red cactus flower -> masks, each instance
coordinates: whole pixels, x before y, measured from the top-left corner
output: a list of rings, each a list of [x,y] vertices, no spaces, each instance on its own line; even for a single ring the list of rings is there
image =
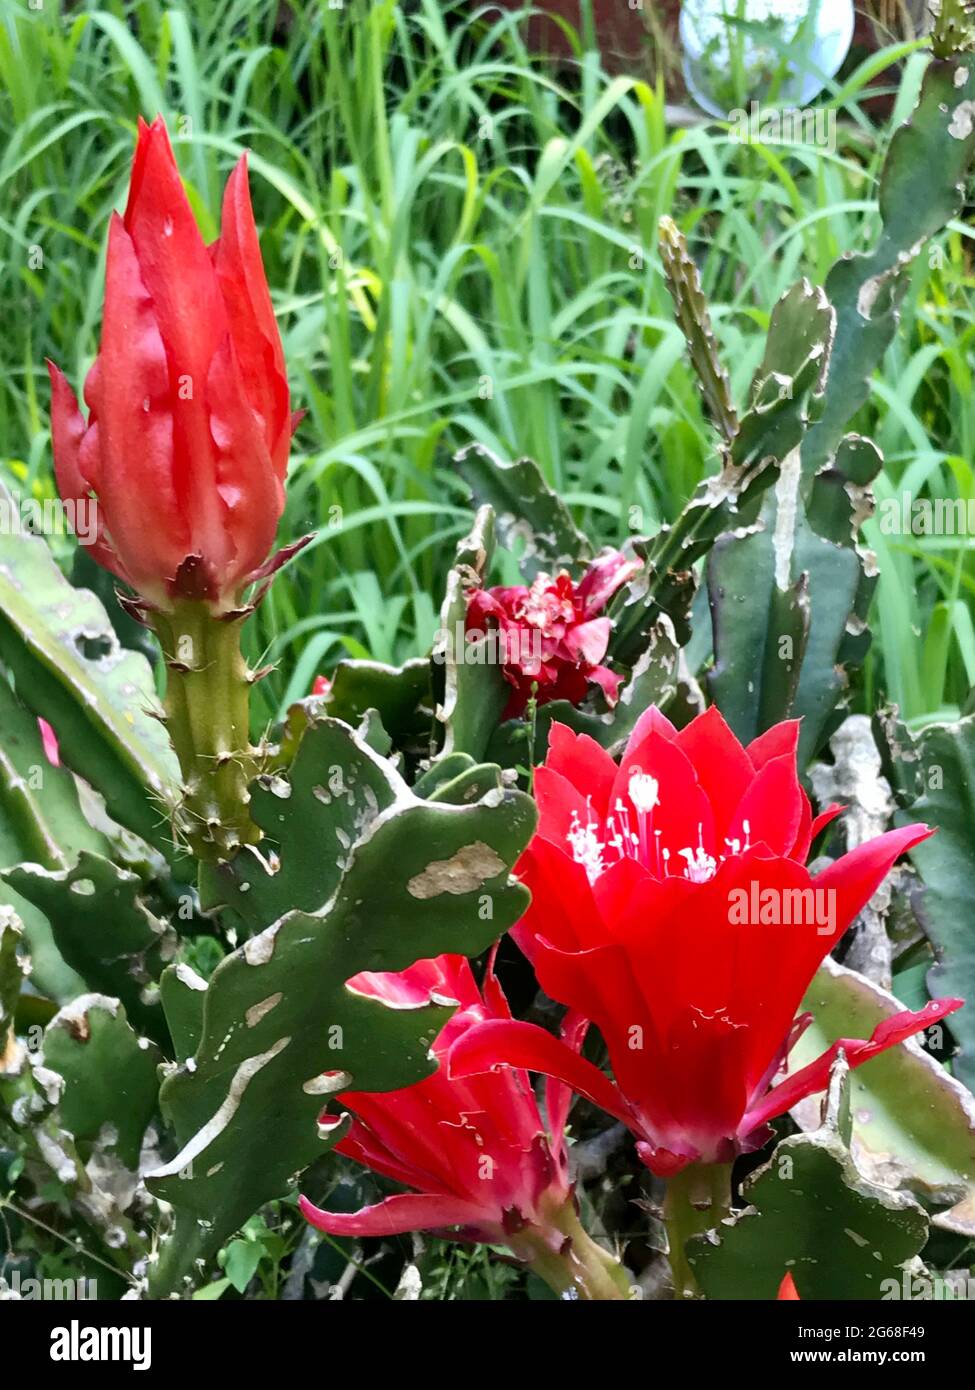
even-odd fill
[[[599,616],[610,598],[640,567],[641,561],[628,559],[620,552],[611,552],[596,561],[577,585],[564,570],[554,577],[539,575],[530,586],[498,587],[474,591],[467,609],[467,634],[499,633],[503,677],[513,688],[503,715],[505,719],[520,717],[534,692],[539,705],[561,698],[578,705],[593,682],[601,688],[610,706],[616,703],[621,678],[601,663],[606,653],[611,630],[610,618]]]
[[[313,696],[318,697],[328,694],[331,688],[331,680],[327,677],[323,675],[317,675],[314,680],[311,693]]]
[[[769,1089],[810,1016],[795,1019],[799,1003],[822,960],[880,884],[898,856],[933,833],[924,825],[909,825],[862,844],[813,878],[804,866],[814,835],[842,809],[834,805],[814,820],[796,770],[797,721],[778,724],[744,749],[714,707],[679,732],[654,708],[640,718],[619,767],[595,741],[554,724],[546,764],[534,774],[541,821],[517,871],[532,892],[532,904],[514,932],[548,994],[599,1027],[607,1046],[615,1081],[539,1027],[521,1022],[488,1021],[456,1042],[448,1059],[452,1076],[469,1077],[504,1060],[559,1078],[630,1127],[643,1162],[659,1175],[673,1174],[692,1162],[725,1162],[768,1141],[768,1121],[827,1085],[831,1062],[841,1047],[854,1068],[961,1006],[952,998],[882,1021],[870,1040],[842,1039],[812,1063]]]
[[[63,374],[51,363],[53,443],[57,481],[62,498],[87,506],[97,502],[98,531],[90,547],[94,558],[137,591],[152,606],[168,610],[174,598],[206,599],[216,613],[235,608],[246,585],[271,573],[283,556],[267,561],[284,504],[283,489],[292,425],[284,357],[264,272],[248,189],[246,155],[236,165],[225,187],[220,240],[206,247],[185,194],[163,120],[158,117],[150,127],[140,121],[125,217],[114,214],[110,225],[101,347],[86,380],[87,424]]]
[[[326,1212],[301,1199],[302,1212],[316,1227],[339,1236],[384,1236],[413,1230],[459,1228],[454,1238],[510,1245],[521,1233],[549,1233],[552,1215],[569,1200],[570,1189],[563,1133],[569,1098],[568,1088],[555,1084],[548,1091],[549,1139],[526,1074],[515,1069],[462,1082],[450,1080],[442,1068],[414,1086],[383,1094],[344,1092],[338,1099],[354,1116],[350,1130],[337,1146],[338,1151],[416,1191],[393,1196],[353,1214]],[[418,963],[401,974],[363,973],[349,981],[349,988],[401,1007],[455,999],[460,1005],[435,1042],[432,1053],[438,1060],[471,1027],[487,1019],[509,1020],[511,1015],[502,989],[489,968],[481,996],[465,958],[446,955]],[[326,1114],[321,1122],[328,1127],[342,1123],[341,1116]],[[565,1234],[553,1234],[556,1250]]]
[[[801,1301],[792,1274],[787,1272],[781,1282],[777,1295],[777,1301]]]

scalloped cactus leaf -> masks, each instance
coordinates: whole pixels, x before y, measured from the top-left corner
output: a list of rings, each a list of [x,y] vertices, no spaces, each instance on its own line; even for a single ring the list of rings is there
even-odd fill
[[[315,1123],[329,1093],[349,1087],[379,1091],[398,1088],[429,1075],[428,1047],[448,1015],[448,1005],[393,1010],[348,988],[346,982],[361,971],[398,971],[419,959],[450,950],[474,956],[516,921],[526,905],[527,893],[508,874],[534,828],[535,806],[525,794],[497,785],[473,805],[420,800],[390,770],[387,781],[396,794],[342,853],[341,877],[328,902],[314,914],[296,911],[277,919],[219,964],[203,994],[203,1035],[196,1053],[166,1079],[159,1093],[163,1112],[175,1130],[180,1152],[150,1177],[150,1188],[178,1209],[177,1226],[151,1284],[157,1290],[178,1288],[193,1260],[212,1250],[264,1202],[287,1192],[297,1173],[327,1149]],[[293,885],[283,896],[295,901],[310,879],[293,854],[282,855],[279,874]],[[286,802],[290,816],[313,814],[314,789],[303,783]],[[375,758],[348,729],[344,735],[363,761]]]
[[[406,788],[392,764],[384,761],[347,725],[336,719],[312,716],[306,727],[287,777],[275,776],[260,777],[252,786],[251,816],[267,837],[259,846],[248,849],[214,870],[215,896],[222,906],[229,906],[253,930],[260,930],[293,909],[315,912],[331,898],[341,881],[351,849]]]
[[[895,817],[898,825],[920,820],[938,828],[938,833],[911,851],[910,857],[925,885],[915,910],[936,955],[936,964],[928,971],[927,986],[933,999],[956,996],[975,1001],[975,936],[971,922],[972,883],[975,879],[975,714],[954,723],[928,726],[915,741],[904,727],[891,725],[885,730],[887,761],[897,779],[904,807]],[[970,1004],[952,1017],[950,1028],[961,1049],[952,1062],[956,1076],[969,1087],[975,1088],[975,1009]]]
[[[851,1152],[859,1171],[882,1187],[904,1188],[928,1206],[950,1207],[933,1218],[933,1224],[969,1238],[975,1235],[975,1097],[924,1049],[919,1038],[912,1038],[870,1061],[850,1074]],[[838,1037],[869,1037],[880,1022],[905,1008],[891,993],[828,957],[808,989],[801,1011],[812,1013],[812,1021],[790,1054],[790,1069],[797,1070],[823,1053]],[[818,1127],[817,1102],[811,1097],[792,1112],[802,1129]]]
[[[143,1136],[157,1108],[159,1084],[157,1071],[164,1058],[156,1044],[136,1033],[127,1021],[125,1009],[118,1000],[97,993],[80,996],[56,1014],[45,1031],[43,1051],[44,1065],[64,1079],[58,1106],[59,1121],[79,1141],[102,1139],[107,1148],[113,1149],[127,1169],[137,1169]]]
[[[975,90],[975,54],[932,60],[926,71],[918,104],[909,121],[894,134],[881,172],[879,199],[882,229],[873,251],[868,254],[848,254],[835,263],[826,281],[826,292],[837,313],[837,330],[826,387],[823,413],[802,444],[803,472],[809,477],[829,461],[851,419],[868,398],[870,376],[879,365],[896,329],[899,303],[906,284],[904,272],[926,243],[963,209],[964,180],[975,150],[975,128],[971,113]]]
[[[321,706],[327,714],[356,727],[370,710],[377,710],[396,747],[429,738],[433,717],[430,663],[426,658],[416,658],[396,667],[368,660],[344,660],[335,667],[328,693],[320,698]]]
[[[719,474],[705,480],[672,526],[663,528],[654,538],[636,544],[637,553],[646,559],[646,567],[614,601],[615,630],[610,646],[610,656],[628,666],[636,662],[661,612],[670,617],[678,643],[683,647],[690,637],[689,614],[696,587],[692,566],[730,526],[750,526],[766,489],[775,482],[782,464],[800,443],[812,411],[818,409],[835,329],[835,314],[822,291],[801,280],[782,297],[772,312],[764,357],[752,383],[749,408],[742,419]]]
[[[14,1023],[18,1001],[25,973],[18,949],[23,935],[22,924],[17,916],[9,908],[0,908],[0,1075],[15,1063],[20,1050],[14,1035]]]
[[[900,1282],[901,1266],[920,1252],[928,1236],[928,1221],[922,1209],[909,1195],[871,1184],[856,1167],[845,1140],[849,1125],[848,1070],[844,1059],[839,1059],[833,1072],[822,1125],[813,1133],[787,1138],[778,1145],[770,1161],[751,1174],[742,1185],[742,1196],[751,1204],[706,1236],[694,1237],[687,1243],[687,1260],[705,1296],[714,1299],[774,1300],[785,1270],[792,1273],[802,1300],[874,1300],[882,1297],[884,1280]]]
[[[89,824],[81,809],[76,783],[67,769],[52,766],[45,754],[36,718],[18,701],[8,684],[0,678],[0,871],[28,860],[53,870],[68,866],[83,847],[96,852],[108,852],[108,841]],[[7,885],[0,887],[0,903],[6,903],[20,918],[32,958],[34,985],[62,1003],[85,989],[84,980],[64,962],[55,945],[50,925],[42,912]]]
[[[171,926],[156,917],[142,900],[142,883],[139,877],[95,853],[83,849],[74,865],[61,870],[48,870],[27,862],[4,872],[0,878],[46,915],[62,958],[83,979],[88,990],[119,998],[136,1025],[162,1044],[167,1040],[157,981],[163,968],[174,957],[178,942]]]
[[[0,528],[0,657],[14,677],[19,698],[56,730],[64,761],[100,791],[113,818],[159,848],[168,843],[168,811],[177,796],[178,768],[164,729],[157,718],[160,711],[150,666],[143,655],[123,650],[103,607],[93,593],[74,589],[60,572],[45,541],[17,527]],[[0,500],[9,515],[17,516],[17,508],[0,482]]]
[[[478,509],[489,504],[495,516],[498,541],[508,550],[519,553],[520,568],[528,583],[540,573],[552,574],[584,564],[593,557],[591,544],[576,526],[565,503],[547,484],[537,464],[529,457],[506,463],[481,443],[471,443],[455,455],[453,463],[470,488],[472,500]]]
[[[740,739],[748,741],[783,718],[801,717],[800,764],[808,762],[828,734],[836,705],[847,688],[846,664],[862,661],[870,635],[865,632],[865,618],[874,581],[869,558],[856,544],[856,530],[873,505],[867,487],[881,466],[880,455],[870,441],[851,435],[843,443],[832,466],[817,475],[803,500],[799,454],[795,450],[783,466],[775,488],[764,500],[757,528],[745,535],[729,533],[719,539],[708,558],[707,572],[715,661],[709,680],[712,695]]]

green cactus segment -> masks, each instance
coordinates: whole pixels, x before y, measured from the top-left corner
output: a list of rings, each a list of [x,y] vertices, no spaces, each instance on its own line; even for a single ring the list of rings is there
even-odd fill
[[[202,1040],[204,1001],[208,986],[206,981],[184,963],[178,963],[165,969],[160,979],[161,1001],[177,1061],[183,1063],[196,1052]]]
[[[919,101],[910,121],[894,134],[881,174],[879,197],[882,231],[870,255],[847,255],[836,263],[827,278],[825,290],[837,313],[837,332],[827,382],[823,414],[802,445],[803,470],[808,478],[828,462],[853,416],[867,399],[870,381],[896,331],[898,306],[905,287],[904,272],[928,241],[962,210],[964,180],[975,149],[975,56],[931,61],[926,72]]]
[[[488,504],[494,511],[499,544],[518,555],[520,569],[529,582],[541,573],[554,574],[561,570],[578,568],[593,557],[590,542],[577,528],[565,503],[546,483],[537,464],[528,457],[509,463],[503,461],[480,443],[467,446],[455,456],[454,463],[471,490],[472,500],[478,508]]]
[[[758,529],[744,536],[728,534],[719,539],[708,558],[707,574],[716,664],[708,678],[712,695],[740,739],[750,740],[784,717],[803,717],[799,761],[804,765],[822,744],[837,702],[847,687],[845,663],[861,662],[869,636],[864,625],[872,587],[871,558],[857,549],[855,533],[872,506],[867,486],[882,464],[872,443],[852,435],[843,441],[833,467],[816,475],[804,505],[797,453],[784,466],[775,490],[764,499]]]
[[[811,409],[821,393],[835,327],[835,314],[821,291],[802,281],[785,294],[773,311],[763,361],[752,384],[750,404],[718,475],[706,479],[672,526],[663,528],[653,539],[635,544],[638,553],[646,559],[646,569],[614,603],[615,628],[610,655],[628,666],[636,663],[661,612],[670,618],[679,644],[684,645],[690,637],[689,613],[696,586],[692,566],[728,527],[750,525],[765,490],[776,480],[782,463],[800,443]]]
[[[975,1097],[924,1049],[919,1038],[889,1050],[850,1074],[851,1152],[859,1170],[881,1186],[908,1190],[927,1206],[948,1207],[933,1218],[933,1224],[969,1238],[975,1235]],[[790,1055],[790,1070],[800,1070],[841,1037],[868,1037],[879,1024],[905,1007],[889,993],[828,957],[812,983],[801,1007],[814,1017]],[[805,1128],[814,1101],[806,1101],[793,1113]]]
[[[149,1039],[139,1036],[127,1022],[125,1010],[117,999],[91,993],[81,997],[55,1015],[44,1035],[44,1066],[63,1077],[64,1084],[58,1105],[59,1121],[78,1141],[102,1140],[129,1170],[137,1170],[143,1135],[156,1110],[159,1085],[157,1070],[164,1059],[159,1049]]]
[[[907,1194],[886,1189],[868,1181],[856,1166],[848,1148],[850,1129],[848,1068],[842,1059],[834,1068],[822,1126],[813,1133],[782,1140],[769,1162],[751,1174],[741,1187],[746,1209],[707,1236],[692,1238],[687,1245],[687,1260],[705,1297],[715,1299],[773,1300],[785,1272],[791,1272],[802,1300],[876,1300],[883,1297],[885,1281],[893,1280],[900,1288],[901,1266],[920,1252],[928,1236],[928,1221],[922,1208]]]
[[[407,788],[395,769],[376,755],[349,727],[337,720],[320,717],[307,725],[288,775],[261,777],[251,788],[251,814],[268,839],[257,848],[246,850],[214,871],[223,901],[254,931],[264,928],[294,909],[316,912],[332,897],[341,882],[352,848]]]
[[[919,820],[937,828],[938,833],[911,851],[911,858],[926,885],[915,909],[938,960],[928,974],[928,988],[932,998],[959,997],[975,1002],[975,938],[971,915],[972,885],[975,880],[975,714],[951,724],[929,726],[915,742],[902,726],[889,725],[885,731],[887,762],[905,808],[895,816],[899,825]],[[961,1049],[953,1061],[954,1073],[969,1087],[975,1089],[975,1007],[970,1004],[951,1016],[949,1026]]]
[[[62,959],[82,978],[87,989],[119,998],[138,1027],[163,1044],[167,1041],[158,988],[159,974],[175,953],[177,942],[173,928],[153,915],[141,898],[142,883],[138,876],[89,851],[82,851],[75,866],[54,872],[32,864],[22,864],[4,872],[0,877],[47,917]]]
[[[343,661],[335,669],[328,694],[317,699],[325,713],[356,728],[369,710],[377,710],[396,748],[413,744],[425,738],[428,742],[433,722],[430,662],[425,658],[416,658],[399,667],[366,660]]]
[[[101,792],[111,817],[155,845],[163,843],[167,812],[173,803],[178,771],[165,734],[156,717],[158,708],[150,665],[143,656],[122,649],[104,609],[92,593],[73,589],[59,570],[44,540],[15,528],[0,528],[0,657],[14,677],[20,700],[55,728],[64,761]],[[0,504],[16,515],[15,505],[0,483]]]
[[[689,252],[685,238],[671,217],[667,216],[659,221],[659,250],[665,278],[675,309],[677,323],[688,345],[689,356],[699,381],[705,408],[713,424],[728,445],[732,442],[739,429],[737,414],[732,400],[729,379],[721,362],[698,270]]]
[[[435,687],[443,687],[436,716],[444,728],[442,756],[447,757],[463,752],[477,760],[483,757],[491,737],[501,717],[509,692],[497,658],[501,653],[490,648],[495,636],[489,633],[481,652],[493,659],[479,662],[469,659],[475,653],[464,638],[469,594],[486,580],[494,550],[494,513],[488,504],[478,509],[471,532],[458,545],[454,564],[448,575],[445,595],[440,614],[440,631],[431,656],[441,680],[435,680]]]
[[[24,975],[24,970],[18,951],[22,938],[22,923],[10,910],[0,908],[0,1076],[12,1058],[14,1021]]]
[[[183,1213],[173,1240],[187,1247],[169,1254],[154,1282],[174,1287],[203,1247],[211,1251],[264,1202],[284,1194],[302,1168],[326,1150],[315,1123],[329,1093],[346,1088],[384,1091],[413,1083],[429,1073],[428,1048],[450,1012],[446,1006],[391,1009],[348,988],[346,982],[361,971],[397,971],[447,950],[474,956],[518,920],[528,895],[508,874],[534,828],[535,810],[530,798],[497,785],[473,806],[418,800],[390,772],[387,779],[397,795],[373,820],[361,824],[358,841],[340,846],[342,863],[319,879],[291,853],[280,860],[283,900],[298,901],[314,882],[318,893],[341,875],[330,901],[315,914],[291,911],[220,963],[203,995],[203,1035],[194,1056],[164,1082],[159,1099],[181,1147],[173,1161],[150,1177],[150,1188]],[[289,817],[310,816],[315,792],[302,784],[284,804]],[[332,859],[339,819],[334,819],[328,849],[326,829],[315,851],[316,860]],[[359,746],[359,762],[345,759],[346,785],[358,778],[369,754]],[[208,1222],[205,1239],[192,1231],[195,1221]],[[341,809],[334,801],[321,809],[337,818]],[[344,731],[350,753],[358,743],[351,731]],[[251,895],[256,902],[266,891],[255,882]],[[340,815],[356,815],[346,801]]]
[[[27,860],[51,869],[65,868],[83,847],[98,852],[107,851],[107,842],[86,820],[80,807],[76,783],[68,771],[50,765],[44,752],[36,718],[25,709],[6,682],[0,681],[0,871]],[[51,997],[62,1003],[85,989],[85,983],[64,961],[55,946],[50,926],[44,914],[5,884],[0,887],[0,913],[5,905],[22,921],[33,964],[33,984]]]

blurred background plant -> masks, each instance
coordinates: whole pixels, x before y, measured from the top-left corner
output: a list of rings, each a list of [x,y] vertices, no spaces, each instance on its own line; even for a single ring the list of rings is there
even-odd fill
[[[869,42],[860,41],[821,101],[836,116],[835,149],[794,141],[740,144],[726,125],[689,114],[665,79],[674,67],[666,13],[646,27],[643,66],[610,75],[599,56],[590,0],[569,62],[529,50],[517,11],[441,0],[330,0],[290,5],[264,0],[226,0],[186,8],[139,0],[41,7],[9,0],[0,19],[0,314],[0,471],[22,496],[53,496],[44,356],[56,358],[78,385],[94,355],[108,213],[122,198],[137,114],[166,116],[194,205],[208,238],[217,235],[218,188],[242,146],[250,148],[254,204],[298,405],[308,409],[295,441],[284,539],[318,527],[319,539],[274,587],[252,629],[254,651],[278,668],[258,689],[258,719],[271,720],[345,654],[397,662],[430,649],[443,574],[468,518],[464,488],[449,462],[454,450],[475,439],[507,458],[531,454],[594,540],[616,544],[675,515],[699,479],[716,467],[716,450],[673,317],[655,245],[658,217],[669,212],[689,239],[739,400],[758,362],[771,305],[802,274],[819,283],[838,254],[868,247],[877,229],[876,176],[891,132],[912,109],[927,58],[916,38],[921,6],[877,0]],[[960,219],[912,266],[900,329],[856,426],[876,439],[887,458],[877,495],[975,498],[971,228]],[[880,561],[872,651],[860,676],[859,709],[889,695],[915,725],[959,711],[975,681],[975,634],[968,605],[975,577],[967,536],[885,535],[875,519],[864,530]],[[73,564],[73,543],[55,540],[66,568]]]

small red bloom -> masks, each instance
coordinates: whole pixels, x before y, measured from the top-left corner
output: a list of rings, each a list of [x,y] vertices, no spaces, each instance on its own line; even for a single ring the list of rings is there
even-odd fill
[[[317,675],[314,680],[311,694],[316,697],[327,695],[331,688],[331,680],[323,675]]]
[[[527,1074],[513,1069],[460,1081],[450,1080],[442,1064],[436,1073],[413,1086],[384,1094],[344,1092],[339,1099],[354,1116],[349,1132],[337,1146],[339,1152],[412,1189],[352,1214],[325,1212],[301,1197],[301,1211],[314,1226],[338,1236],[385,1236],[413,1230],[432,1230],[461,1239],[517,1246],[519,1232],[551,1238],[551,1248],[558,1251],[564,1233],[550,1228],[549,1218],[570,1199],[568,1167],[563,1134],[569,1099],[569,1089],[552,1083],[546,1101],[552,1140],[548,1137]],[[510,1020],[511,1015],[501,987],[489,968],[481,995],[466,960],[461,956],[445,955],[418,963],[401,974],[363,973],[349,981],[349,988],[401,1008],[455,1000],[460,1005],[435,1042],[432,1053],[441,1062],[449,1048],[472,1027],[487,1020]],[[324,1125],[339,1125],[341,1116],[325,1115]]]
[[[820,963],[881,883],[898,856],[933,833],[924,825],[909,825],[861,845],[812,878],[804,865],[814,836],[841,808],[832,806],[815,820],[796,773],[797,721],[778,724],[744,749],[714,707],[679,732],[654,708],[640,718],[619,767],[595,741],[554,724],[546,763],[534,773],[540,827],[517,866],[533,902],[514,932],[547,993],[599,1027],[608,1049],[615,1081],[539,1027],[521,1022],[487,1022],[456,1042],[449,1059],[450,1074],[465,1077],[505,1061],[556,1076],[629,1126],[646,1165],[663,1177],[693,1162],[723,1162],[766,1143],[769,1121],[827,1085],[831,1063],[842,1046],[853,1068],[962,1006],[952,998],[883,1021],[869,1040],[842,1039],[817,1060],[769,1089],[810,1016],[795,1013]]]
[[[503,718],[520,717],[537,685],[536,698],[539,705],[561,698],[577,705],[586,695],[591,683],[599,684],[610,706],[616,703],[621,678],[603,665],[611,630],[610,618],[599,615],[613,594],[640,568],[640,560],[627,560],[621,552],[610,552],[594,563],[577,585],[564,570],[553,578],[540,574],[530,586],[499,587],[476,590],[468,602],[467,634],[499,633],[503,677],[513,688]]]
[[[248,189],[246,156],[238,162],[225,187],[220,240],[205,246],[181,181],[163,120],[140,124],[125,217],[114,214],[110,225],[101,346],[83,390],[90,413],[86,424],[67,380],[51,362],[53,446],[61,498],[85,505],[97,499],[98,534],[90,547],[94,558],[156,606],[168,610],[173,598],[206,599],[218,613],[236,607],[243,588],[274,569],[267,559],[284,505],[283,490],[292,426],[284,357],[264,272]]]

